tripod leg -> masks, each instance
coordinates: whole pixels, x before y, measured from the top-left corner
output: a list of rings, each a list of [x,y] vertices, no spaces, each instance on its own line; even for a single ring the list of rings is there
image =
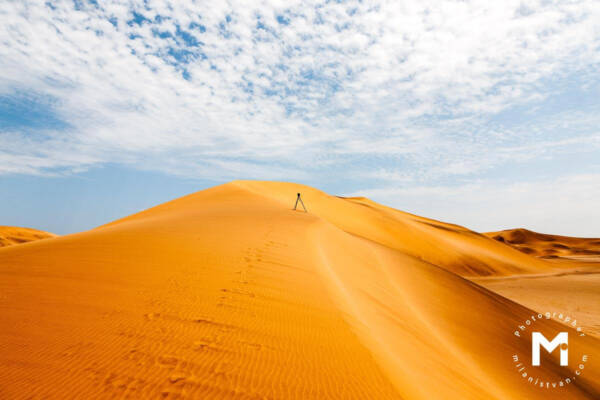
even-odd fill
[[[297,208],[298,200],[300,199],[298,196],[293,209],[294,210],[298,209]]]
[[[301,204],[305,212],[307,212],[307,210],[301,198],[299,198]]]

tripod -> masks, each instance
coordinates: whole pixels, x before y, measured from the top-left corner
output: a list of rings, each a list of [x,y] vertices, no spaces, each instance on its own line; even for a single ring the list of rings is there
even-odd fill
[[[301,194],[299,193],[297,193],[297,197],[296,202],[294,206],[293,210],[296,210],[298,205],[298,203],[299,201],[301,205],[305,212],[307,212],[307,210],[301,198]]]

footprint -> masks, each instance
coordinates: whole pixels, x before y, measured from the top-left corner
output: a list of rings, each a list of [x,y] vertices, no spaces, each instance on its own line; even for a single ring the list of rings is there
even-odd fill
[[[144,314],[145,319],[149,321],[153,320],[160,317],[161,314],[159,313],[148,313]]]
[[[208,342],[202,341],[195,341],[192,346],[193,350],[197,351],[202,350],[203,350],[209,347],[210,344]]]
[[[166,389],[161,392],[161,394],[162,398],[167,399],[179,399],[183,398],[183,396],[178,390],[170,389]]]
[[[187,376],[183,374],[179,373],[175,373],[169,377],[169,381],[173,384],[177,384],[178,383],[183,384],[187,378]]]
[[[176,357],[172,356],[159,356],[158,360],[157,361],[159,365],[165,367],[169,368],[173,368],[177,365],[179,361]]]

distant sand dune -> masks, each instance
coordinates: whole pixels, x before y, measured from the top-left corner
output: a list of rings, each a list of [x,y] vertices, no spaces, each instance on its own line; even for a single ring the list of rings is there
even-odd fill
[[[3,319],[0,340],[0,397],[12,399],[44,398],[353,399],[592,399],[600,397],[600,357],[591,357],[584,375],[562,391],[537,388],[527,384],[514,368],[511,355],[528,351],[530,343],[513,335],[513,330],[534,312],[455,274],[501,277],[516,273],[548,273],[562,268],[466,229],[387,208],[363,198],[341,199],[302,185],[268,182],[237,181],[183,197],[87,232],[0,249],[0,312]],[[571,330],[569,351],[598,352],[600,339],[578,336]],[[555,356],[544,355],[540,378],[558,381],[564,372]],[[296,193],[301,192],[309,213],[291,211]],[[543,333],[558,328],[558,322],[542,320],[538,327]]]
[[[465,276],[510,275],[516,273],[532,273],[543,272],[555,267],[540,260],[532,258],[466,228],[414,215],[381,205],[365,198],[342,198],[328,195],[318,190],[301,185],[297,185],[310,212],[326,220],[346,232],[365,238],[442,267],[452,272]],[[284,184],[273,182],[244,182],[239,184],[256,193],[268,193],[270,198],[279,201],[282,206],[289,204],[290,191],[295,189]]]
[[[485,235],[510,246],[522,252],[538,257],[551,259],[554,258],[564,258],[582,261],[589,260],[589,261],[600,262],[600,238],[581,238],[544,234],[531,231],[523,228],[485,233]]]
[[[16,227],[10,226],[0,226],[0,247],[3,247],[17,244],[26,243],[32,241],[54,237],[56,236],[54,234],[29,228]]]

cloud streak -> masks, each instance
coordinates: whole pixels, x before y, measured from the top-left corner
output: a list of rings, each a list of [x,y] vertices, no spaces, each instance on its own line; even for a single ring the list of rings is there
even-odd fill
[[[351,177],[359,187],[386,188],[405,185],[436,185],[445,180],[471,179],[508,163],[536,162],[540,159],[599,152],[600,103],[591,100],[582,105],[571,97],[593,99],[599,93],[600,37],[600,4],[594,0],[565,1],[353,1],[343,2],[299,1],[218,2],[149,0],[100,2],[64,1],[49,2],[7,1],[0,3],[0,97],[22,108],[23,122],[0,125],[0,174],[63,174],[108,163],[116,163],[183,176],[220,180],[242,177],[318,181],[333,171]],[[45,118],[55,123],[43,125],[27,123],[45,103]]]

